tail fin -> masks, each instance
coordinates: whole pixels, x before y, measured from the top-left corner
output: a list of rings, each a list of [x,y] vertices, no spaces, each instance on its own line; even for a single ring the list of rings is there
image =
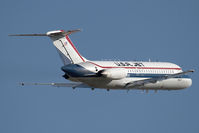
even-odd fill
[[[72,34],[72,33],[80,31],[81,30],[74,30],[66,31],[66,32],[62,30],[58,30],[56,31],[50,31],[45,34],[19,34],[9,35],[12,36],[46,36],[50,37],[53,42],[53,43],[57,50],[62,60],[65,65],[70,64],[74,64],[84,62],[87,60],[83,57],[82,57],[73,44],[68,35]]]
[[[76,30],[64,32],[63,30],[59,30],[57,31],[53,31],[47,32],[47,36],[49,36],[53,42],[54,45],[58,51],[58,53],[59,53],[62,60],[65,65],[70,64],[74,64],[78,63],[85,62],[86,59],[80,55],[80,54],[73,44],[68,35],[72,34],[71,33],[79,31],[80,30]]]

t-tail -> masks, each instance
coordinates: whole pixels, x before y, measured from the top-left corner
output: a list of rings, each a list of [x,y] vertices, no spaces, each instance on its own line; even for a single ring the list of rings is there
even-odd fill
[[[66,32],[62,30],[50,31],[45,34],[19,34],[9,35],[12,36],[46,36],[50,37],[53,42],[53,43],[57,50],[64,64],[64,65],[71,64],[75,64],[83,62],[84,62],[87,60],[83,57],[82,57],[72,42],[69,37],[69,35],[75,32],[81,31],[79,29],[77,30],[72,30],[66,31]]]

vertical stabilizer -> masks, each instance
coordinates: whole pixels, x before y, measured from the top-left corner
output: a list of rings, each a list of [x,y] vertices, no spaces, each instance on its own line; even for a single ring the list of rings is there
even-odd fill
[[[68,35],[74,32],[75,32],[80,30],[69,31],[65,32],[63,30],[59,30],[57,31],[53,31],[47,32],[47,34],[46,35],[50,37],[53,42],[54,46],[56,47],[59,54],[62,60],[65,65],[70,64],[75,64],[83,62],[85,62],[86,59],[80,55],[80,54],[70,39]]]

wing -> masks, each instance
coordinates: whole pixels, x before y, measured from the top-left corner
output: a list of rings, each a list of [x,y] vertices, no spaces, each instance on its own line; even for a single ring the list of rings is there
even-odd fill
[[[132,87],[137,87],[144,86],[146,84],[153,83],[157,83],[155,82],[160,81],[172,78],[178,77],[186,74],[192,72],[194,72],[194,70],[187,70],[189,71],[179,72],[181,73],[171,74],[155,78],[152,78],[141,80],[130,82],[125,85],[125,88]]]
[[[80,82],[76,82],[64,83],[26,83],[23,82],[19,84],[23,86],[26,85],[49,85],[55,87],[65,87],[80,88],[91,88],[89,86],[85,84]]]

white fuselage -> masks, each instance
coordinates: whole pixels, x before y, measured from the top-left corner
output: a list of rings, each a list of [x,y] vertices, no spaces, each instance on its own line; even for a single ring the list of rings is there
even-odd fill
[[[80,31],[79,29],[74,30],[64,31],[62,30],[50,31],[44,34],[15,34],[10,36],[46,36],[50,37],[60,56],[63,62],[64,66],[60,68],[66,73],[62,76],[66,79],[77,82],[79,83],[52,83],[49,85],[58,86],[70,86],[74,88],[78,87],[95,88],[104,88],[108,90],[111,89],[144,89],[149,90],[147,89],[160,90],[172,90],[183,89],[191,86],[192,81],[186,74],[195,71],[193,70],[184,71],[177,65],[172,63],[162,62],[141,62],[135,61],[137,62],[125,61],[90,61],[83,57],[78,51],[75,46],[72,42],[69,37],[70,34]]]
[[[68,79],[72,81],[77,81],[82,82],[94,88],[116,89],[126,89],[124,84],[131,82],[145,79],[157,77],[165,75],[173,74],[177,73],[182,72],[182,69],[177,65],[172,63],[162,62],[144,62],[116,61],[87,61],[77,64],[75,64],[76,68],[75,69],[74,65],[70,68],[67,69],[69,78]],[[186,75],[179,77],[156,82],[157,83],[151,83],[144,85],[141,87],[129,87],[128,89],[142,89],[163,90],[172,90],[183,89],[188,87],[192,85],[192,80]],[[104,77],[98,77],[88,76],[94,73],[96,73],[102,70],[106,70],[102,72],[108,76]]]
[[[64,78],[73,81],[80,83],[55,83],[49,84],[55,86],[70,86],[74,88],[79,87],[88,87],[93,89],[96,88],[104,88],[108,90],[111,89],[144,89],[149,90],[147,89],[160,90],[172,90],[183,89],[191,86],[192,81],[186,74],[195,71],[193,70],[184,71],[177,65],[172,63],[162,62],[141,62],[135,61],[137,62],[125,61],[90,61],[83,57],[78,51],[75,46],[70,39],[68,35],[81,30],[71,30],[67,31],[59,30],[54,31],[50,31],[45,34],[16,34],[10,36],[46,36],[50,37],[60,56],[64,65],[61,69],[66,73],[63,76]]]

